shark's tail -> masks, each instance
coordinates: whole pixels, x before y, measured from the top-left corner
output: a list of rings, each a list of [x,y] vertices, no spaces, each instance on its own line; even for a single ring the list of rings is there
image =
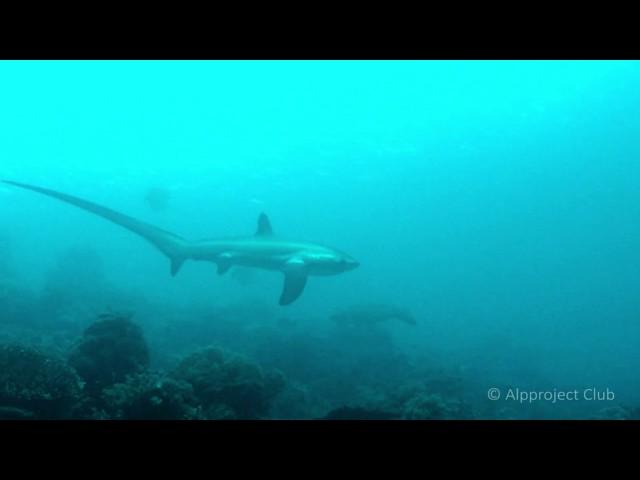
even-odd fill
[[[4,183],[30,190],[49,196],[70,204],[104,218],[139,235],[148,241],[163,253],[168,256],[171,262],[171,274],[175,277],[184,262],[189,256],[189,243],[184,239],[174,234],[105,207],[76,197],[44,188],[16,182],[6,180],[2,180]]]

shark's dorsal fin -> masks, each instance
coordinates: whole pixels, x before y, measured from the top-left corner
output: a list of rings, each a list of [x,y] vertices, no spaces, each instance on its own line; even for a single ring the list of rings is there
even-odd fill
[[[273,234],[271,225],[269,219],[265,213],[261,213],[258,218],[258,223],[257,227],[256,236],[267,236]]]

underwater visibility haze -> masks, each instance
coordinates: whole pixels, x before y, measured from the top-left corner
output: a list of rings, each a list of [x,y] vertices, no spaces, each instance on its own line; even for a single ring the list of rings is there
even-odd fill
[[[636,419],[640,417],[640,144],[640,62],[624,61],[2,61],[0,69],[0,419]]]

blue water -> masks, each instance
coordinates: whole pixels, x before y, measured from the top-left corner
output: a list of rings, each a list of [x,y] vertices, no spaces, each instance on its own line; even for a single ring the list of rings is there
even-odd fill
[[[1,262],[16,291],[29,293],[19,310],[11,306],[18,294],[0,296],[0,339],[51,350],[64,359],[84,330],[104,308],[132,311],[149,344],[152,368],[162,372],[207,343],[242,353],[265,368],[272,364],[315,401],[314,408],[292,413],[295,400],[279,399],[281,412],[261,416],[315,418],[343,406],[378,408],[375,401],[400,384],[419,383],[435,370],[462,383],[458,397],[472,406],[473,418],[603,418],[612,410],[630,412],[640,406],[640,249],[640,63],[631,61],[127,61],[0,62],[0,177],[55,189],[102,204],[190,239],[253,234],[258,213],[267,212],[278,235],[332,245],[358,259],[360,268],[334,277],[311,277],[300,299],[287,308],[276,305],[282,282],[280,274],[260,271],[218,277],[212,264],[190,262],[172,279],[166,258],[129,232],[71,206],[6,185],[0,186],[0,243],[7,253]],[[349,341],[330,318],[336,311],[373,303],[399,306],[412,312],[416,326],[392,320],[370,325]],[[615,399],[520,403],[503,397],[511,389],[581,392],[588,388],[615,392]],[[37,305],[50,282],[58,282],[66,294],[57,301],[75,308],[58,314]],[[161,188],[170,197],[167,208],[151,209],[144,197],[151,188]],[[100,274],[72,255],[64,257],[74,247],[91,252]],[[287,371],[290,362],[277,360],[293,352],[306,369]],[[501,400],[487,401],[488,388],[501,388]],[[360,383],[360,388],[338,394],[338,385]],[[255,353],[260,338],[272,346]],[[179,346],[170,340],[189,334]]]

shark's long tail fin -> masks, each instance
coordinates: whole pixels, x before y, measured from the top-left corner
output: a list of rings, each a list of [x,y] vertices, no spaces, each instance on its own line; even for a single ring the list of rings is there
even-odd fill
[[[188,242],[179,236],[105,207],[76,197],[44,188],[7,180],[1,180],[5,183],[18,187],[34,191],[57,199],[70,204],[104,218],[143,237],[163,253],[168,256],[171,262],[171,274],[175,276],[188,256]]]

